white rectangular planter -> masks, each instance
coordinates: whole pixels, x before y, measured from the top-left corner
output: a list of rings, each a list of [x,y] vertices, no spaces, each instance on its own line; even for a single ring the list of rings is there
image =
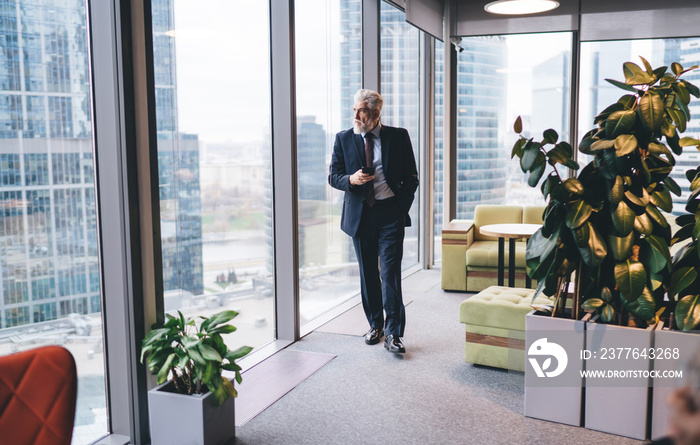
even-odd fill
[[[584,346],[586,322],[562,318],[554,318],[547,315],[538,315],[533,311],[526,316],[526,340],[525,353],[526,357],[525,372],[525,398],[524,411],[525,416],[577,426],[581,426],[582,402],[582,380],[580,372],[583,368],[583,362],[580,353]],[[538,356],[530,354],[534,342],[538,341],[542,342],[541,338],[546,338],[547,343],[553,343],[563,347],[567,355],[567,365],[563,373],[556,377],[538,376],[532,360],[536,360],[540,367],[547,360],[546,355]],[[541,373],[547,371],[540,368]]]
[[[651,348],[652,330],[611,325],[591,322],[586,327],[586,348],[592,357],[584,362],[586,371],[601,372],[612,376],[608,378],[587,378],[584,382],[585,388],[585,427],[591,429],[642,440],[647,437],[648,425],[648,410],[649,378],[635,378],[633,384],[627,379],[613,377],[611,373],[630,371],[649,371],[651,363],[648,358],[641,357],[633,358],[634,354],[627,355],[627,349],[641,351]],[[617,348],[622,348],[623,359],[616,358],[619,353]]]
[[[662,373],[666,371],[680,371],[687,372],[688,363],[694,355],[700,348],[700,332],[696,331],[687,332],[666,330],[654,330],[653,345],[655,353],[660,353],[663,358],[653,360],[652,366],[654,370]],[[668,434],[668,409],[666,403],[666,398],[671,391],[688,383],[683,378],[671,379],[664,379],[658,378],[652,380],[652,398],[651,439],[656,440]],[[672,357],[676,348],[678,352],[677,360]],[[671,359],[667,358],[669,352]]]
[[[149,391],[148,395],[149,407],[149,419],[152,445],[223,445],[235,437],[235,423],[234,398],[229,398],[220,406],[215,405],[216,401],[213,393],[209,392],[201,395],[184,395],[166,390],[173,387],[173,383],[169,381]]]

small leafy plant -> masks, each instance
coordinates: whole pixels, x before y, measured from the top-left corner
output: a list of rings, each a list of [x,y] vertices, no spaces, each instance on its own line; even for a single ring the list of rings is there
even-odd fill
[[[236,331],[236,327],[227,323],[239,314],[235,311],[221,311],[209,318],[198,316],[202,320],[198,327],[195,318],[186,318],[178,310],[178,317],[166,314],[167,320],[162,327],[155,326],[144,339],[142,344],[141,359],[142,364],[147,356],[147,366],[151,374],[157,375],[158,383],[162,384],[170,377],[177,392],[183,394],[201,394],[212,391],[219,406],[229,397],[237,397],[237,392],[232,382],[221,375],[224,370],[235,372],[235,380],[240,384],[242,379],[240,366],[234,362],[248,353],[253,349],[247,345],[232,351],[224,344],[222,335]]]
[[[688,107],[690,96],[700,97],[700,89],[679,77],[698,66],[685,69],[678,63],[671,64],[672,74],[665,66],[655,69],[642,57],[644,68],[630,62],[623,63],[625,82],[605,79],[626,92],[620,99],[601,112],[593,121],[598,126],[586,133],[579,145],[580,152],[593,156],[593,160],[579,171],[577,178],[559,170],[564,167],[577,172],[580,166],[573,160],[573,149],[567,142],[558,142],[558,134],[551,129],[545,131],[540,142],[520,136],[513,147],[512,155],[519,158],[523,172],[529,173],[528,185],[535,187],[541,182],[542,193],[548,201],[543,226],[529,241],[526,256],[529,276],[539,281],[538,290],[556,298],[552,315],[563,315],[571,281],[575,283],[571,317],[578,318],[580,308],[599,313],[602,322],[644,326],[655,322],[665,307],[664,296],[671,281],[672,265],[669,247],[672,241],[670,225],[662,212],[672,212],[673,206],[671,192],[680,197],[681,189],[669,175],[684,147],[700,145],[697,139],[681,137],[691,116]],[[515,133],[522,133],[522,123],[519,116],[514,125]],[[548,164],[553,170],[542,180]],[[675,286],[679,290],[680,271]],[[686,286],[684,292],[695,292]]]

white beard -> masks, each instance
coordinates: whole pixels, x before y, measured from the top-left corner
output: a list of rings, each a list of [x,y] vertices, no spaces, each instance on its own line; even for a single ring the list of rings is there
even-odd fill
[[[357,134],[366,133],[372,130],[375,126],[376,122],[368,122],[368,123],[364,125],[359,121],[354,121],[353,126],[353,130],[354,134]]]

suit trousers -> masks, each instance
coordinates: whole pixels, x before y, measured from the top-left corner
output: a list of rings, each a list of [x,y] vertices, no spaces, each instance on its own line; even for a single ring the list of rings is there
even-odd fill
[[[374,206],[363,205],[361,220],[357,234],[352,238],[358,260],[361,280],[361,293],[364,312],[371,327],[384,330],[386,335],[403,336],[405,325],[405,309],[402,298],[401,279],[401,265],[403,253],[404,228],[404,214],[399,207],[399,200],[395,198],[376,201]]]

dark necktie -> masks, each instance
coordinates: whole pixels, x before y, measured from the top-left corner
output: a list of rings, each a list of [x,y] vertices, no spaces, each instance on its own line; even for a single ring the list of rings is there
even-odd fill
[[[374,151],[373,146],[373,142],[374,134],[370,133],[366,133],[365,138],[365,158],[367,166],[373,166]],[[370,207],[374,205],[375,201],[375,197],[373,181],[371,181],[365,184],[365,192],[366,202]]]

